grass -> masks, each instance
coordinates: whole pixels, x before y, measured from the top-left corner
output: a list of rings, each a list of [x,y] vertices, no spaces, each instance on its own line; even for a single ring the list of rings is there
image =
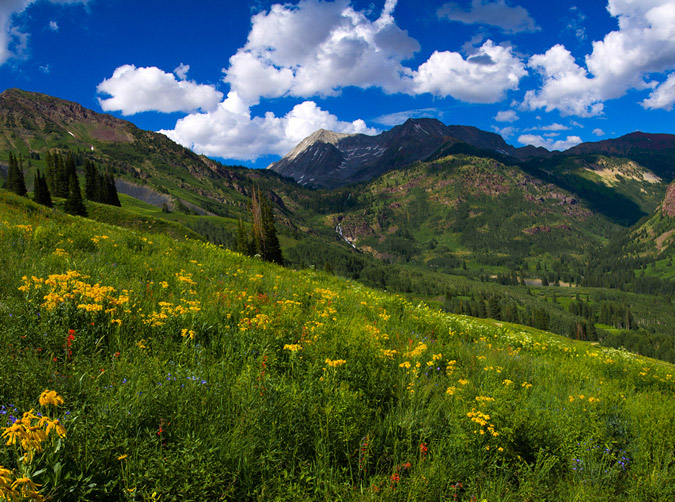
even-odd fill
[[[54,500],[506,500],[667,500],[675,497],[674,367],[625,352],[597,347],[524,327],[447,314],[316,271],[290,271],[195,240],[131,230],[48,211],[3,191],[0,195],[0,340],[5,348],[0,355],[0,426],[8,426],[31,409],[64,424],[65,436],[48,435],[30,463],[18,460],[31,447],[1,446],[0,461],[10,482],[25,474]],[[38,404],[44,389],[55,390],[65,401],[59,406]]]

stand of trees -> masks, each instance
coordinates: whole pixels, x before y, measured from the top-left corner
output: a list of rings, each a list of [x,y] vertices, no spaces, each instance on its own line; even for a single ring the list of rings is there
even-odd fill
[[[85,193],[88,200],[105,204],[112,205],[119,207],[121,206],[118,196],[113,175],[108,172],[100,172],[92,160],[86,159],[83,164],[85,176]]]
[[[21,196],[27,196],[27,191],[24,178],[23,171],[22,159],[18,159],[14,154],[10,152],[9,159],[9,166],[6,187],[9,190]]]
[[[239,252],[251,256],[259,255],[263,260],[283,265],[284,260],[274,224],[274,217],[272,208],[266,196],[263,196],[258,188],[254,188],[251,198],[251,207],[252,227],[250,237],[247,233],[243,222],[239,220],[236,249]]]

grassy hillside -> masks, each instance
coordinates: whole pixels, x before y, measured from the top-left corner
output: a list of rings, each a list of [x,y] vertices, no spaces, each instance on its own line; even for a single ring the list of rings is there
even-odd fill
[[[0,356],[0,407],[9,444],[0,447],[0,490],[48,495],[54,500],[581,500],[668,500],[675,496],[674,368],[669,365],[518,326],[446,314],[315,271],[295,272],[243,257],[208,243],[128,230],[45,210],[3,191],[0,195],[0,338],[5,349]]]

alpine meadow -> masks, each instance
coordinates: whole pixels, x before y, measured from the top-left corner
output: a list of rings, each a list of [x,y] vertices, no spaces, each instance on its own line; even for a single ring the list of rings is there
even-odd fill
[[[304,0],[243,2],[95,0],[0,0],[0,354],[0,502],[235,501],[667,502],[675,500],[675,307],[675,0],[606,0],[581,4],[527,0]]]

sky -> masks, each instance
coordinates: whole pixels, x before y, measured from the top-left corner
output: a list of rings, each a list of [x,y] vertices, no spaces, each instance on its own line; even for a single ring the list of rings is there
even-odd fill
[[[470,125],[502,135],[508,143],[518,147],[530,144],[562,151],[578,143],[608,139],[635,131],[675,134],[675,0],[595,0],[591,1],[487,0],[422,1],[418,0],[294,0],[284,3],[269,1],[190,0],[0,0],[0,91],[13,87],[52,95],[130,121],[142,129],[158,131],[194,151],[229,163],[261,168],[289,152],[301,140],[319,128],[348,133],[377,134],[411,118],[434,117],[447,124]]]

